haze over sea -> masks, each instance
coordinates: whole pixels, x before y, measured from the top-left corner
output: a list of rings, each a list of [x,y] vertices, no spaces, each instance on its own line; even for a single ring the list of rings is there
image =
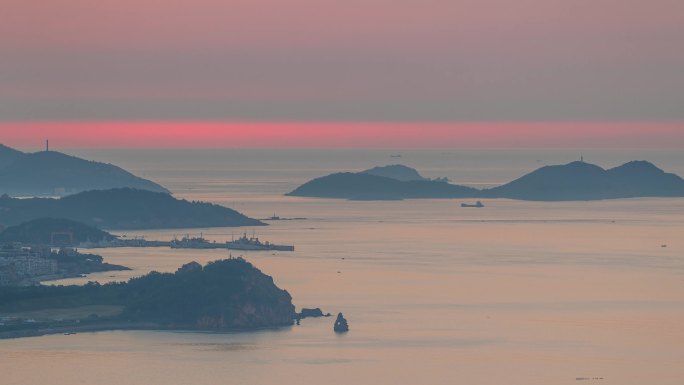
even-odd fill
[[[3,385],[150,384],[405,384],[682,384],[684,367],[684,199],[635,199],[561,203],[485,200],[483,209],[460,208],[461,200],[421,200],[366,202],[286,197],[282,195],[309,179],[338,171],[356,171],[378,165],[401,163],[416,168],[426,177],[447,177],[457,184],[486,187],[510,181],[542,165],[565,163],[580,159],[610,168],[635,159],[649,160],[666,171],[684,176],[684,158],[679,150],[618,149],[420,150],[125,150],[98,149],[66,151],[85,158],[113,163],[168,187],[178,197],[215,202],[238,210],[251,217],[307,217],[300,221],[273,221],[269,227],[146,231],[124,233],[168,240],[175,235],[203,233],[206,238],[223,241],[246,230],[274,243],[295,244],[296,252],[244,252],[244,256],[291,293],[297,307],[320,307],[326,312],[344,312],[352,330],[343,336],[332,332],[332,318],[302,320],[302,325],[284,329],[225,334],[186,332],[120,331],[58,335],[0,341],[0,381]],[[95,249],[109,262],[133,267],[132,271],[100,273],[59,283],[122,280],[154,270],[171,271],[192,259],[202,263],[228,256],[226,252],[214,250],[127,249]]]

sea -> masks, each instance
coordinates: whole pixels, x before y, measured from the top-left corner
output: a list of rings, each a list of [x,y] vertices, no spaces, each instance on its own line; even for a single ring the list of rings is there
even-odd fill
[[[473,385],[635,384],[681,385],[684,377],[684,199],[628,199],[582,202],[531,202],[502,199],[483,199],[484,208],[461,208],[462,199],[385,201],[350,201],[283,196],[309,179],[339,171],[357,171],[379,165],[401,163],[418,169],[426,178],[447,177],[453,182],[482,188],[502,184],[544,165],[583,160],[608,168],[636,159],[649,160],[668,172],[684,175],[684,153],[674,150],[630,149],[445,149],[441,150],[331,149],[159,149],[149,150],[79,149],[65,151],[85,158],[112,163],[168,187],[176,197],[222,204],[255,218],[279,217],[307,219],[271,221],[268,227],[112,231],[116,234],[166,240],[191,234],[222,242],[245,233],[276,243],[296,245],[296,252],[234,251],[274,278],[276,284],[291,293],[296,309],[318,307],[335,315],[342,311],[351,325],[348,334],[333,333],[334,317],[303,320],[299,326],[234,333],[178,331],[110,331],[0,340],[0,385],[75,385],[354,384],[382,385],[455,384]],[[173,250],[165,248],[93,249],[109,262],[129,266],[132,271],[99,273],[45,284],[121,281],[153,271],[171,272],[190,260],[205,263],[232,255],[224,250]]]

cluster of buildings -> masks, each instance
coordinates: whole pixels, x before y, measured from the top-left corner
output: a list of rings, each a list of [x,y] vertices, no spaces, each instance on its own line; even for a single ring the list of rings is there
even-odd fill
[[[30,281],[36,277],[51,275],[59,273],[58,265],[56,260],[50,258],[51,248],[47,247],[25,247],[9,244],[0,248],[0,286],[7,285],[16,285],[22,282]]]

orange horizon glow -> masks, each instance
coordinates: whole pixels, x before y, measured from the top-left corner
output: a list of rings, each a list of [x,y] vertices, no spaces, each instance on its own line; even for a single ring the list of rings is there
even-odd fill
[[[545,147],[568,148],[684,148],[684,123],[656,122],[652,123],[580,122],[489,122],[459,123],[355,122],[146,122],[141,121],[123,122],[81,122],[0,122],[0,143],[17,148],[41,148],[47,138],[54,149],[65,148],[532,148]]]

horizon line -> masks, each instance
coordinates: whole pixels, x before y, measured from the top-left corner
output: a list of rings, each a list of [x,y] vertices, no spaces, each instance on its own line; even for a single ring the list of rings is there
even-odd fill
[[[684,148],[684,122],[553,122],[299,122],[141,121],[64,121],[42,122],[0,122],[0,136],[10,147],[41,148],[45,140],[49,139],[55,148],[262,148],[286,148],[295,149],[314,148],[421,149],[508,148]]]

